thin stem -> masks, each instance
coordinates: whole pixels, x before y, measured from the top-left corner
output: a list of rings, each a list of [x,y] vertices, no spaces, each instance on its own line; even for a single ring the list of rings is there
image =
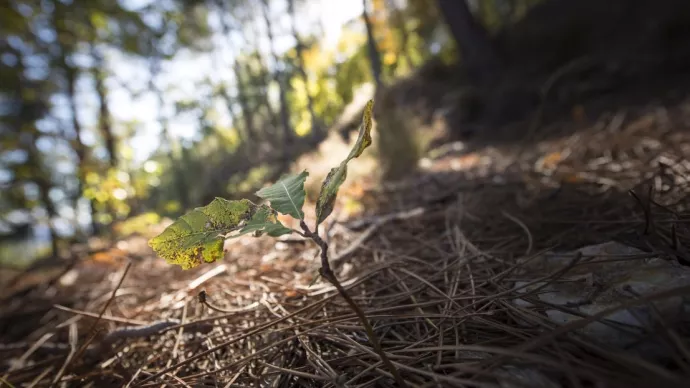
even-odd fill
[[[292,229],[293,232],[301,236],[302,237],[307,238],[310,236],[308,236],[304,233],[294,229]]]
[[[341,284],[331,269],[328,256],[328,245],[318,234],[318,225],[313,233],[305,222],[301,219],[300,224],[305,236],[310,238],[321,248],[321,267],[319,270],[320,275],[334,286],[356,315],[361,323],[364,327],[368,338],[372,344],[375,352],[379,355],[383,364],[389,371],[400,387],[406,387],[408,386],[403,379],[398,370],[390,360],[383,350],[378,337],[375,333],[364,312],[352,298]]]

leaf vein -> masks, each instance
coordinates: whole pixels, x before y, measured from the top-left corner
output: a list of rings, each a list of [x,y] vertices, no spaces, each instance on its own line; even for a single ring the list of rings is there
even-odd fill
[[[288,197],[298,216],[301,214],[299,209],[292,198],[288,189],[284,182],[281,182],[281,184],[285,190]],[[300,217],[301,220],[304,217]]]

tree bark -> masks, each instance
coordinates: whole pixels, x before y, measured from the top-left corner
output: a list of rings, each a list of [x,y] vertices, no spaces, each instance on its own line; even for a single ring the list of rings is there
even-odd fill
[[[439,8],[447,24],[461,54],[461,60],[469,76],[480,82],[491,82],[501,73],[501,63],[498,55],[490,40],[486,31],[482,25],[475,20],[465,0],[438,0]]]
[[[373,31],[373,27],[367,9],[367,0],[363,0],[363,11],[362,16],[365,23],[367,34],[367,43],[372,73],[377,90],[382,84],[381,76],[382,72],[382,61],[376,43]]]

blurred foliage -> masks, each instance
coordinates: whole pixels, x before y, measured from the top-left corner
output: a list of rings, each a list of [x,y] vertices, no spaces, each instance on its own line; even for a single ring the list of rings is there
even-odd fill
[[[147,235],[150,231],[152,227],[158,225],[161,221],[161,216],[154,212],[147,212],[129,218],[123,221],[114,223],[113,228],[114,233],[121,237],[125,237],[136,234],[143,235]]]
[[[360,16],[344,24],[335,46],[325,40],[320,12],[329,12],[328,5],[316,0],[178,0],[141,2],[94,0],[8,0],[0,3],[0,104],[0,232],[11,234],[19,222],[48,227],[53,242],[64,234],[83,238],[115,225],[125,235],[153,222],[152,214],[176,216],[217,196],[231,197],[250,192],[283,172],[288,161],[312,149],[353,99],[355,90],[372,80],[367,48],[367,34]],[[431,57],[456,55],[434,3],[424,0],[373,0],[368,2],[374,38],[382,59],[384,84],[411,73]],[[484,0],[476,11],[492,30],[516,18],[536,1],[520,0]],[[150,117],[128,117],[128,110],[141,104]],[[399,118],[381,123],[388,127],[410,122]],[[416,149],[414,134],[410,136],[405,152]],[[281,110],[281,95],[285,100],[287,112]],[[142,156],[142,146],[154,152]],[[284,131],[286,117],[291,133]],[[190,85],[190,76],[201,76]]]

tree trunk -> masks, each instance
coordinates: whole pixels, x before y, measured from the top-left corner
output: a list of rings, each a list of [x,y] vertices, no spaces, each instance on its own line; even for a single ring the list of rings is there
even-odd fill
[[[469,76],[480,82],[491,82],[501,73],[501,64],[498,55],[482,25],[475,20],[465,0],[438,0],[439,8],[460,51],[462,63],[466,69]]]
[[[297,21],[294,5],[294,0],[288,0],[289,13],[291,17],[291,23],[292,33],[296,43],[296,50],[297,68],[305,86],[305,91],[307,99],[307,107],[310,115],[312,135],[316,135],[319,130],[318,122],[313,105],[313,97],[309,89],[309,79],[305,69],[303,54],[303,44],[296,29]]]
[[[150,88],[157,97],[158,103],[158,116],[157,120],[161,126],[162,136],[162,140],[168,145],[168,154],[173,172],[174,176],[174,182],[177,191],[177,195],[183,210],[187,210],[190,206],[189,195],[183,168],[182,162],[175,156],[172,137],[169,131],[169,121],[164,112],[164,102],[163,93],[156,84],[156,79],[160,70],[160,59],[155,56],[151,59],[151,71]]]
[[[238,120],[239,116],[235,109],[233,105],[234,101],[232,97],[227,89],[225,85],[221,85],[220,88],[219,93],[225,103],[229,114],[235,126],[236,126],[235,120]],[[249,130],[245,129],[243,132],[240,128],[236,128],[240,142],[243,143],[253,143],[254,140],[253,135]]]
[[[236,60],[233,66],[235,74],[237,89],[238,90],[237,95],[239,104],[242,111],[242,116],[244,121],[247,138],[252,140],[255,139],[257,134],[254,122],[254,113],[249,104],[249,100],[242,79],[241,69],[239,64]]]
[[[97,43],[91,43],[91,55],[94,61],[92,73],[95,83],[95,88],[98,98],[98,108],[99,112],[98,123],[99,129],[103,138],[108,156],[108,164],[111,169],[115,169],[118,164],[118,160],[116,140],[113,130],[112,123],[112,116],[110,112],[107,97],[107,90],[105,85],[106,73],[104,69],[105,64],[102,55],[96,47]],[[110,216],[112,221],[116,221],[117,217],[117,212],[112,204],[109,200],[106,204],[106,211]]]
[[[101,54],[93,44],[92,49],[92,56],[94,60],[93,75],[95,82],[95,88],[98,96],[99,118],[98,117],[100,131],[105,143],[106,150],[108,154],[110,167],[115,168],[118,163],[118,159],[116,141],[112,127],[112,118],[107,100],[107,90],[105,84],[106,73],[103,69],[104,63],[103,58]]]
[[[393,21],[399,30],[401,35],[401,41],[399,57],[401,56],[405,58],[407,64],[410,69],[414,68],[415,66],[409,52],[408,48],[409,36],[405,23],[405,19],[400,9],[395,6],[394,0],[388,0],[388,6],[392,15]],[[396,62],[396,68],[398,65]]]
[[[65,6],[57,2],[55,11],[53,13],[53,27],[58,37],[57,42],[59,53],[57,58],[58,64],[63,72],[67,88],[66,93],[72,121],[72,127],[75,133],[75,139],[73,148],[77,156],[77,176],[78,184],[76,196],[76,201],[84,194],[84,184],[86,181],[86,148],[81,139],[82,129],[78,116],[78,112],[76,100],[76,86],[78,71],[74,66],[68,63],[68,56],[73,52],[76,39],[72,31],[68,30],[63,17],[69,11],[64,8]],[[89,200],[92,233],[95,234],[99,233],[99,228],[96,219],[96,211],[93,200]]]
[[[115,168],[118,163],[118,157],[116,147],[116,140],[113,132],[112,123],[112,119],[107,99],[107,90],[105,85],[106,73],[104,69],[105,63],[103,55],[98,46],[100,42],[97,29],[92,23],[89,23],[93,40],[90,45],[91,55],[94,62],[92,68],[92,73],[95,83],[95,87],[98,97],[99,119],[98,117],[100,131],[105,143],[106,150],[108,154],[108,160],[110,168]]]
[[[382,61],[376,43],[373,31],[373,27],[367,9],[367,0],[363,0],[363,12],[362,16],[365,23],[367,34],[367,43],[372,73],[377,89],[382,85],[381,75],[382,73]]]
[[[244,129],[246,139],[250,143],[256,140],[257,134],[254,122],[254,112],[250,109],[247,95],[242,82],[242,77],[239,64],[235,61],[233,65],[233,69],[236,81],[237,93],[237,100],[240,106],[245,128]],[[231,28],[225,16],[228,12],[224,0],[216,0],[216,4],[220,12],[219,18],[225,39],[227,39],[230,46],[234,46],[231,40]],[[230,96],[227,89],[223,87],[222,94],[225,99],[234,121],[238,117],[233,110]]]
[[[249,63],[243,63],[245,72],[248,78],[248,97],[256,100],[257,106],[257,111],[262,106],[264,107],[271,129],[276,130],[281,128],[280,120],[269,100],[268,93],[269,85],[274,78],[268,73],[266,64],[260,52],[257,50],[252,55],[260,65],[258,75],[253,72]]]
[[[273,57],[275,69],[274,70],[274,81],[278,84],[279,92],[280,118],[283,131],[283,141],[285,146],[284,153],[289,153],[288,147],[289,148],[293,141],[294,133],[290,123],[290,118],[289,109],[287,104],[286,91],[286,86],[284,78],[284,74],[279,68],[280,59],[276,52],[272,24],[269,15],[269,11],[268,0],[263,0],[263,5],[262,9],[267,29],[268,38],[272,57]]]
[[[73,67],[67,64],[64,53],[63,52],[61,61],[65,75],[67,86],[67,94],[70,112],[72,117],[72,125],[75,135],[74,150],[77,156],[78,164],[77,168],[78,190],[78,198],[82,196],[84,192],[84,186],[86,181],[87,161],[86,148],[81,139],[82,133],[81,124],[78,117],[78,112],[76,100],[76,92],[77,70]],[[92,233],[95,235],[100,233],[100,226],[96,219],[97,213],[93,199],[89,199],[89,203]]]
[[[24,59],[22,53],[9,47],[7,49],[19,58],[18,62],[19,70],[17,73],[19,77],[17,85],[16,94],[20,99],[21,106],[15,123],[15,132],[23,135],[18,137],[20,143],[27,153],[27,160],[25,165],[31,169],[31,173],[32,181],[36,184],[39,189],[39,198],[46,211],[47,217],[47,223],[51,240],[51,250],[52,257],[59,257],[59,238],[52,220],[58,215],[55,206],[50,198],[49,193],[53,186],[50,176],[44,169],[44,165],[41,154],[36,145],[36,137],[33,131],[29,132],[23,131],[22,128],[28,119],[34,122],[41,117],[35,115],[35,110],[26,101],[23,97],[27,93],[25,92]]]

